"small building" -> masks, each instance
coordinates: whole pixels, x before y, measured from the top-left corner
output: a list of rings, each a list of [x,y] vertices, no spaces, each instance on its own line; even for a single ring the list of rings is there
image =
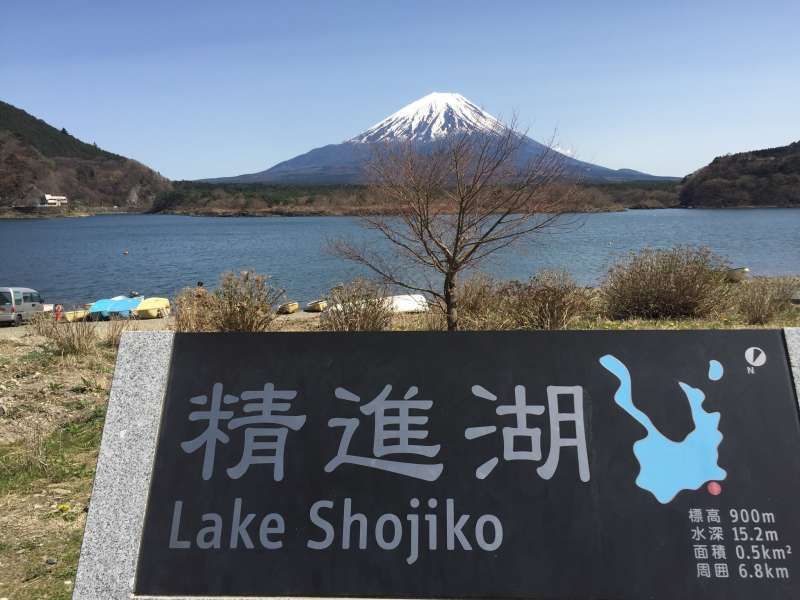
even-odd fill
[[[62,196],[46,194],[43,194],[40,199],[40,206],[47,207],[59,207],[68,205],[68,200],[66,196]]]

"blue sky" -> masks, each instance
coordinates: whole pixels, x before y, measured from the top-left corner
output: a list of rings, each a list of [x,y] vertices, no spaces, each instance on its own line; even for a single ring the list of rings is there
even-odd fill
[[[534,138],[548,140],[555,130],[559,144],[574,150],[578,158],[615,168],[626,167],[664,175],[685,175],[721,154],[783,144],[800,139],[800,2],[505,2],[331,1],[325,2],[87,1],[5,0],[0,7],[0,98],[106,149],[135,158],[177,180],[255,172],[317,146],[340,142],[362,131],[405,104],[432,91],[459,92],[498,117],[515,113]]]

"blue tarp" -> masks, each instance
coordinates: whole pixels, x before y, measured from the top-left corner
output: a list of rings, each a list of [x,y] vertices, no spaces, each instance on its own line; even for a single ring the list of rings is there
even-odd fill
[[[94,302],[89,309],[90,315],[97,316],[98,312],[104,318],[108,318],[111,316],[116,316],[124,318],[129,318],[132,310],[136,309],[143,299],[140,295],[139,297],[127,298],[100,299]]]

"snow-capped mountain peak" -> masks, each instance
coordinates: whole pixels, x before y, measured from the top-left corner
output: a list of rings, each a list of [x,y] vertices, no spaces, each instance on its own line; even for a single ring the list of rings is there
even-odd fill
[[[484,111],[460,94],[433,92],[407,105],[362,133],[347,141],[354,143],[366,143],[400,141],[429,142],[455,132],[473,132],[488,133],[501,131],[504,127],[496,118]]]
[[[321,146],[277,164],[263,171],[209,181],[238,183],[325,184],[364,184],[369,178],[367,166],[374,157],[374,143],[411,141],[423,151],[435,147],[438,140],[454,132],[481,135],[502,133],[505,129],[501,122],[458,93],[431,93],[409,104],[362,133],[341,143]],[[625,181],[655,178],[646,174],[628,170],[615,170],[576,160],[568,149],[556,148],[563,156],[568,174],[576,174],[583,179],[599,181]],[[525,135],[518,149],[520,161],[525,161],[546,151],[546,146]]]

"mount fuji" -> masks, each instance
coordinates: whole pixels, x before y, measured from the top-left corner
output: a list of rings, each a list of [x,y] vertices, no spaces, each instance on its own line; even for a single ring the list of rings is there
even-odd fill
[[[411,142],[423,151],[451,133],[486,136],[500,135],[504,129],[501,122],[460,94],[434,92],[414,101],[363,132],[341,143],[320,147],[256,173],[204,180],[216,183],[336,184],[362,183],[364,179],[364,167],[372,157],[376,146],[398,142]],[[570,175],[594,182],[615,182],[641,180],[668,179],[628,169],[615,170],[575,159],[564,153],[564,163]],[[524,160],[546,151],[546,146],[526,136],[520,149],[520,158]]]

